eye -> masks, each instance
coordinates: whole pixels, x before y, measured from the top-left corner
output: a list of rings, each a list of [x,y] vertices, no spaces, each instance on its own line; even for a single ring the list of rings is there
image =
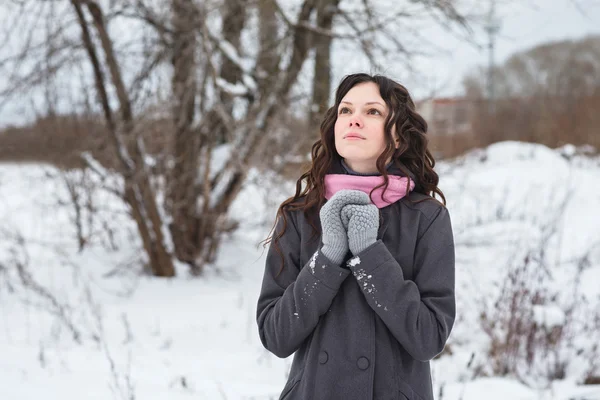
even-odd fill
[[[339,109],[339,114],[342,114],[350,112],[350,109],[347,107],[343,107]]]
[[[382,115],[382,114],[378,109],[374,108],[373,108],[369,110],[368,109],[368,114],[375,115]]]

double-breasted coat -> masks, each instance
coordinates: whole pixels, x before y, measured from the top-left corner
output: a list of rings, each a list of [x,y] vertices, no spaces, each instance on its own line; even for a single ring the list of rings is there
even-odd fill
[[[288,228],[278,242],[284,262],[272,243],[268,251],[262,285],[257,305],[257,320],[260,338],[265,348],[280,358],[294,356],[287,383],[282,391],[280,399],[291,400],[433,400],[432,386],[429,361],[442,352],[455,321],[455,264],[454,243],[450,217],[446,207],[422,194],[413,192],[397,202],[380,209],[381,217],[377,241],[355,257],[348,253],[347,262],[341,265],[333,265],[320,251],[320,235],[313,236],[312,228],[301,211],[286,212]],[[281,218],[276,225],[274,235],[278,234],[283,227]]]

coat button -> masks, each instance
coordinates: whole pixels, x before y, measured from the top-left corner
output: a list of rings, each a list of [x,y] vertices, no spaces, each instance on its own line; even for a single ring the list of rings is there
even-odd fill
[[[328,353],[325,351],[321,351],[319,354],[318,359],[320,364],[325,364],[328,360]]]
[[[357,361],[357,366],[362,370],[366,370],[369,366],[369,360],[365,357],[360,357]]]

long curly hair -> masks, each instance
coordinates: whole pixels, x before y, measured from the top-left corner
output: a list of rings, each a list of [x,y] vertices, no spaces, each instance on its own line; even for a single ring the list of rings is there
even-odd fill
[[[397,167],[408,177],[411,172],[415,179],[415,187],[413,191],[430,196],[424,200],[435,199],[435,195],[439,195],[445,205],[446,201],[442,191],[438,188],[439,176],[434,170],[435,161],[428,147],[427,124],[423,117],[416,112],[414,103],[407,89],[402,85],[384,76],[358,73],[344,77],[336,90],[335,104],[326,111],[320,127],[320,139],[313,144],[311,152],[312,161],[307,171],[296,181],[296,193],[280,205],[276,215],[276,221],[267,238],[263,242],[263,247],[271,242],[275,243],[285,232],[287,225],[285,210],[289,211],[302,210],[307,220],[313,228],[313,237],[320,233],[315,223],[315,218],[325,201],[324,178],[334,163],[342,160],[335,147],[334,125],[337,119],[337,110],[344,96],[355,86],[363,83],[372,82],[378,85],[381,95],[389,110],[385,123],[386,148],[378,158],[376,165],[385,182],[379,187],[384,187],[384,193],[388,185],[388,176],[385,164],[390,157]],[[280,218],[283,218],[283,230],[274,238],[273,232]],[[399,147],[395,148],[398,140]]]

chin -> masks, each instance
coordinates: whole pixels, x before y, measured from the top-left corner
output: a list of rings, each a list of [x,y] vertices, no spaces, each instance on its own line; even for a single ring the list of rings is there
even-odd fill
[[[338,149],[337,150],[339,155],[344,158],[357,159],[362,159],[366,158],[365,155],[366,155],[364,150],[359,148],[355,146],[342,146],[342,148]]]
[[[361,161],[365,161],[371,158],[369,154],[367,154],[363,151],[360,151],[360,149],[344,149],[340,152],[338,152],[342,158],[347,159],[345,160]]]

